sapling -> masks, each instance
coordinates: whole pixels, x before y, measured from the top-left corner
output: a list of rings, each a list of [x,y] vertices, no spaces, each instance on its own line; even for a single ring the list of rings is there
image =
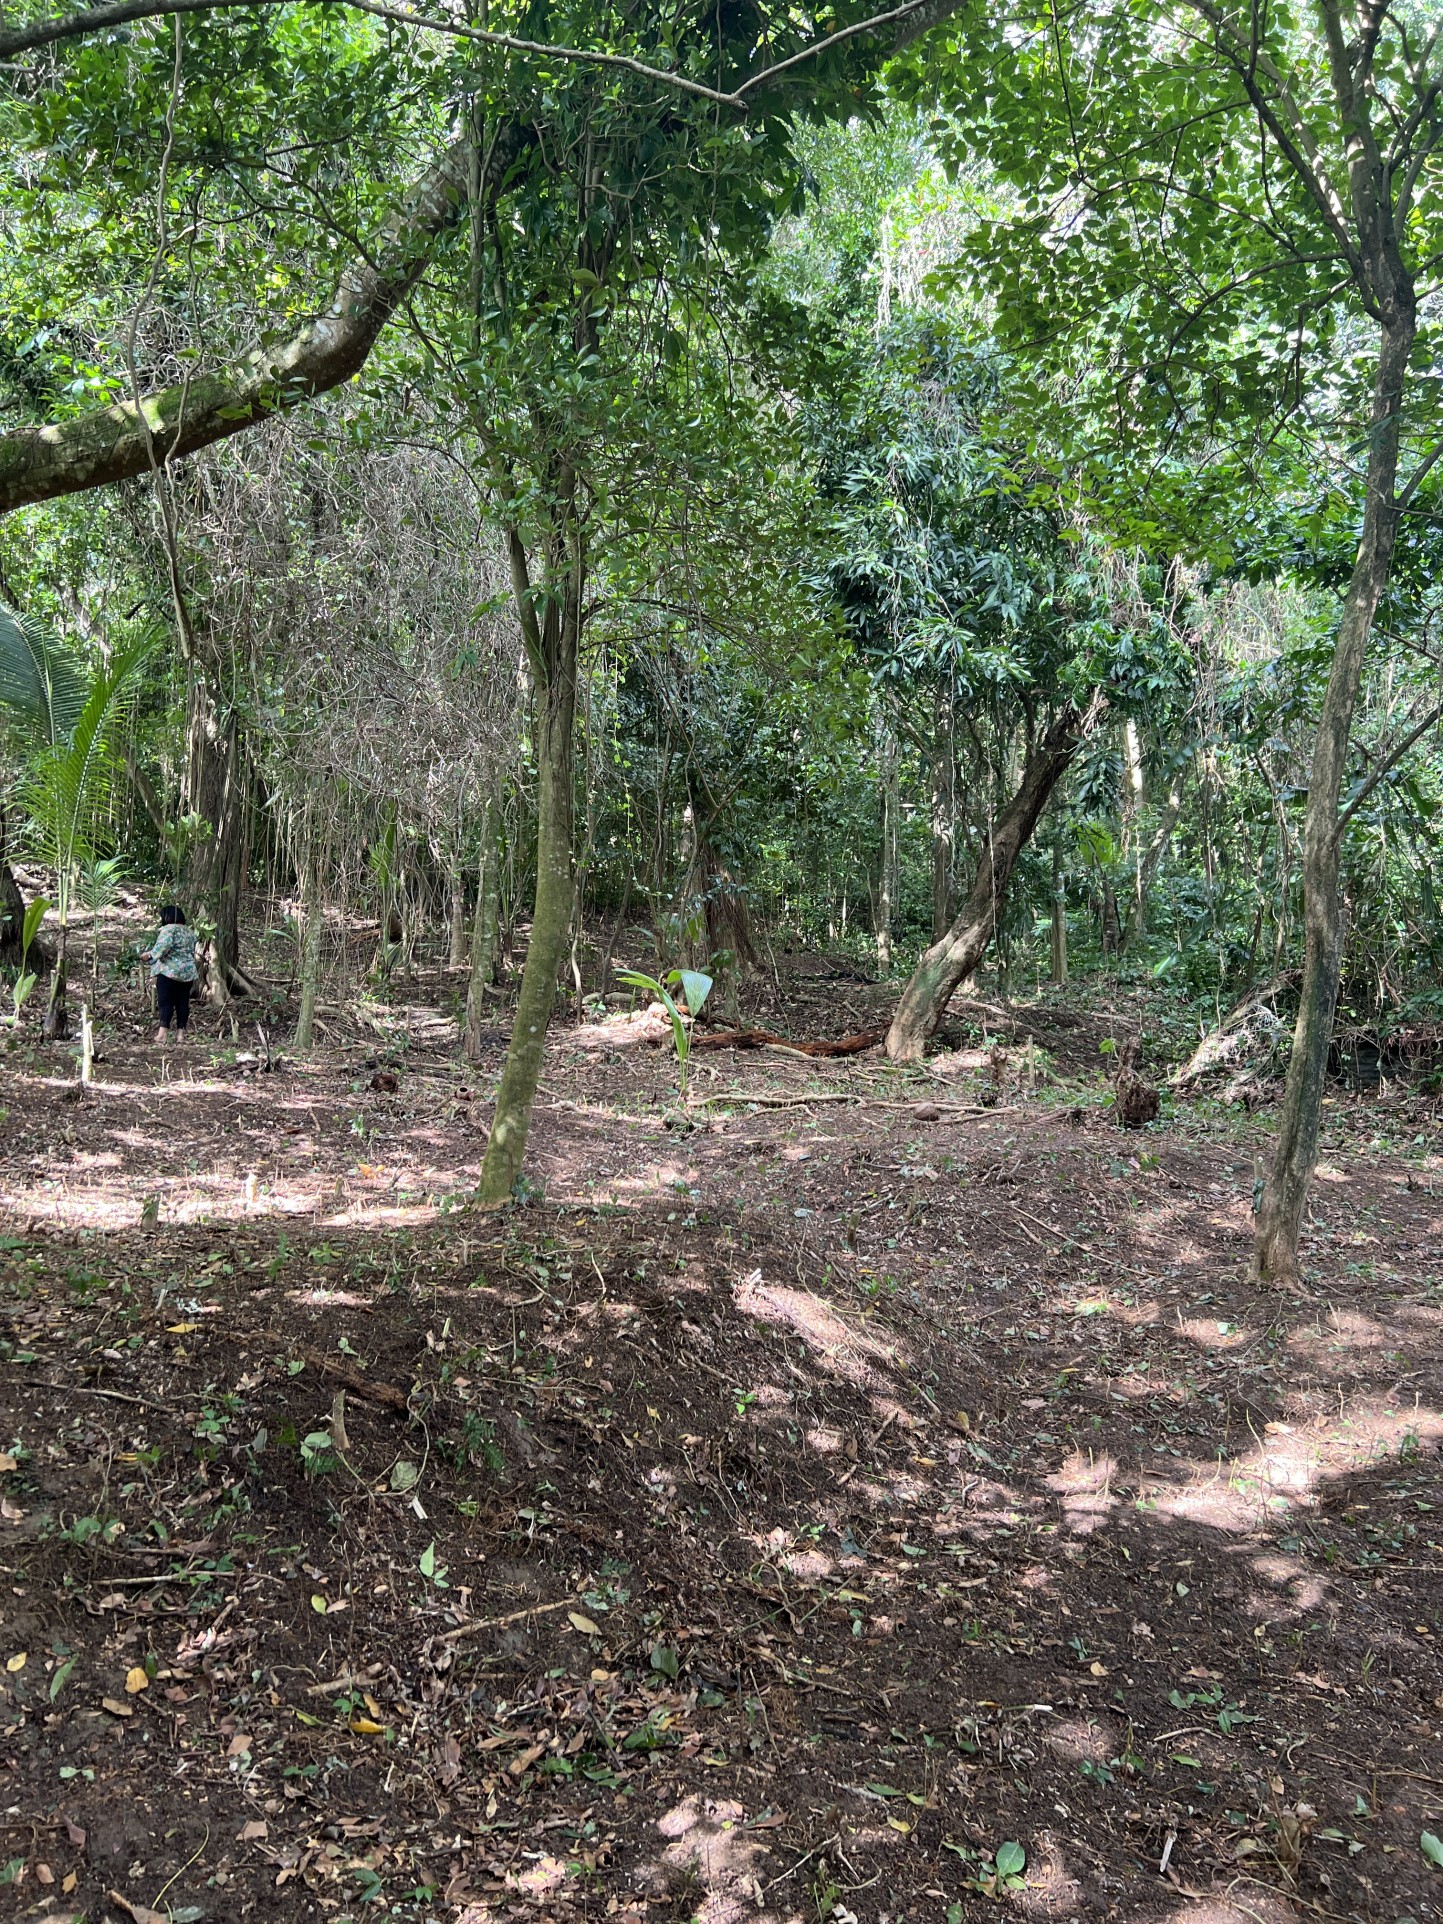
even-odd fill
[[[703,972],[673,968],[662,981],[635,970],[617,971],[617,979],[628,986],[649,991],[662,1003],[670,1019],[678,1063],[680,1099],[684,1102],[686,1098],[691,1037],[685,1016],[665,984],[669,983],[680,987],[687,1014],[695,1020],[713,986],[713,979]]]
[[[36,986],[37,974],[27,968],[28,953],[45,914],[52,905],[48,899],[37,896],[27,907],[24,915],[21,934],[21,960],[20,971],[12,987],[13,1023],[18,1027],[24,1004]]]

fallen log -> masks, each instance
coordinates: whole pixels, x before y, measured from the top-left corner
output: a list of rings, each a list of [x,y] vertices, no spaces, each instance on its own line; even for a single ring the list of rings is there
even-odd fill
[[[802,1042],[760,1029],[738,1029],[694,1031],[691,1040],[691,1050],[711,1048],[745,1049],[767,1047],[781,1049],[791,1053],[816,1058],[844,1057],[861,1053],[885,1040],[886,1028],[859,1032],[836,1040],[822,1039]]]

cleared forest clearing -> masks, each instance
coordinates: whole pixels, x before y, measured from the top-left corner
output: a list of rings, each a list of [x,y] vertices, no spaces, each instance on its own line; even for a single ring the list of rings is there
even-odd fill
[[[1037,1049],[953,1051],[926,1071],[762,1053],[697,1059],[690,1124],[678,1121],[674,1063],[623,1014],[553,1031],[532,1140],[540,1199],[498,1216],[467,1207],[485,1138],[484,1072],[456,1065],[453,1025],[398,989],[389,1034],[345,1032],[296,1065],[209,1040],[163,1053],[113,1026],[95,1088],[77,1102],[53,1052],[11,1050],[3,1157],[4,1726],[7,1897],[19,1913],[83,1917],[860,1918],[996,1915],[1134,1919],[1427,1915],[1435,1875],[1418,1839],[1443,1825],[1437,1646],[1443,1402],[1443,1169],[1437,1101],[1403,1091],[1333,1099],[1300,1295],[1248,1284],[1256,1136],[1239,1111],[1179,1102],[1145,1132],[1117,1128],[1096,1050],[1120,1013],[1015,1012]]]

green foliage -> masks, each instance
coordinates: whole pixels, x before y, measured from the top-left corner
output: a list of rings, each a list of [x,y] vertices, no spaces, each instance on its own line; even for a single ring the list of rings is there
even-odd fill
[[[66,735],[47,744],[33,762],[20,794],[34,841],[55,870],[62,932],[67,924],[74,878],[79,865],[97,860],[104,808],[115,767],[111,741],[133,693],[136,675],[155,647],[155,635],[143,631],[121,645],[85,685],[85,701]]]
[[[680,1097],[684,1103],[686,1096],[691,1039],[687,1016],[683,1014],[676,1000],[662,981],[635,970],[618,971],[617,979],[627,985],[651,993],[662,1003],[670,1020],[679,1069]],[[667,974],[666,982],[681,989],[689,1017],[693,1020],[698,1016],[713,986],[713,979],[703,972],[686,969],[674,969]]]
[[[26,749],[56,748],[71,736],[82,714],[89,690],[85,669],[65,645],[45,624],[0,605],[0,706],[6,710]]]

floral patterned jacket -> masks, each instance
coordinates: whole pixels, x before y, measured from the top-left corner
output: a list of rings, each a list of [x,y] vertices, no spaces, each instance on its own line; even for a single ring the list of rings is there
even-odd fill
[[[177,982],[195,982],[197,975],[196,950],[197,936],[194,930],[184,924],[167,924],[161,927],[155,941],[149,951],[152,978],[163,975]]]

